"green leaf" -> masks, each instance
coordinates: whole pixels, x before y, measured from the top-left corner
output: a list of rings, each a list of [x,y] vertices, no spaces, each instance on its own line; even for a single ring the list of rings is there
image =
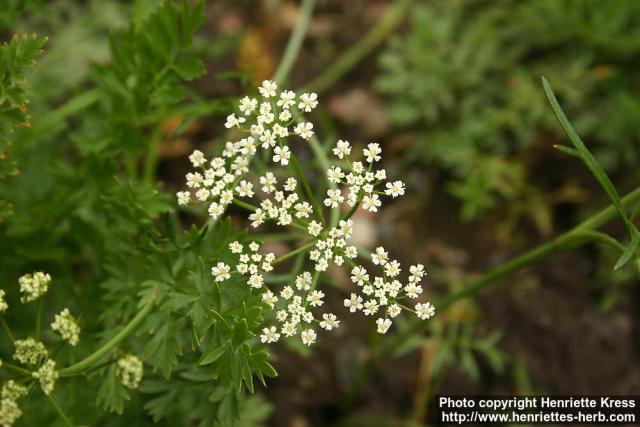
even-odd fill
[[[632,234],[633,237],[622,255],[616,263],[613,270],[617,270],[625,266],[635,255],[640,245],[640,232],[636,229]]]
[[[158,331],[156,331],[152,339],[146,345],[144,351],[144,358],[156,369],[161,371],[165,378],[169,378],[173,368],[177,363],[177,356],[182,354],[182,350],[178,338],[178,334],[179,326],[177,322],[169,316],[165,316],[163,322]]]
[[[626,226],[629,222],[626,211],[618,193],[610,179],[602,167],[591,153],[577,134],[568,120],[559,104],[553,91],[550,85],[546,79],[542,76],[542,81],[545,92],[551,106],[556,116],[562,127],[577,151],[579,156],[603,188],[618,211]]]
[[[201,365],[205,365],[212,364],[222,356],[229,348],[228,344],[215,348],[209,351],[203,355],[199,363]]]
[[[116,374],[116,369],[115,365],[111,365],[106,371],[98,390],[98,404],[107,411],[122,414],[124,407],[124,402],[128,400],[129,398],[127,391]]]
[[[563,153],[571,155],[580,158],[580,156],[579,152],[575,149],[564,145],[557,144],[553,146],[553,147],[559,151],[563,152]]]
[[[190,81],[201,76],[205,73],[205,68],[203,63],[199,59],[193,58],[187,58],[177,61],[173,66],[174,70],[185,80]]]

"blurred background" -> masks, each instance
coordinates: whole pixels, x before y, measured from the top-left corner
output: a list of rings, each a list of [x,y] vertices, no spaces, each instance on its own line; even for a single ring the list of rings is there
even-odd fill
[[[435,299],[460,289],[478,275],[568,229],[610,202],[581,162],[552,148],[566,139],[545,99],[540,78],[548,78],[570,120],[624,195],[640,180],[640,2],[633,0],[398,0],[319,0],[304,43],[289,80],[290,88],[317,90],[321,107],[313,119],[324,144],[345,138],[357,146],[376,141],[382,144],[387,173],[408,183],[408,196],[389,204],[375,217],[357,214],[357,238],[366,246],[378,241],[405,263],[423,262],[428,266],[427,297]],[[418,334],[399,331],[389,340],[370,333],[370,324],[353,319],[335,334],[323,337],[313,354],[281,345],[274,356],[279,375],[250,405],[248,426],[374,426],[423,425],[433,418],[428,404],[435,394],[640,394],[640,291],[637,274],[630,268],[613,272],[617,254],[609,248],[589,244],[577,250],[558,254],[442,311]],[[14,32],[36,32],[50,36],[46,51],[30,77],[33,117],[60,104],[87,79],[92,63],[109,61],[108,34],[144,19],[160,2],[153,0],[37,1],[3,0],[2,40]],[[300,3],[292,1],[206,1],[206,22],[193,47],[208,73],[190,84],[190,89],[206,101],[242,96],[247,86],[272,76],[300,14]],[[158,166],[163,188],[168,194],[179,189],[188,166],[187,156],[195,147],[206,151],[224,141],[224,115],[201,115],[187,119],[178,112],[165,122]],[[621,237],[624,228],[613,222],[605,231]],[[346,272],[335,271],[336,284],[347,287]],[[341,305],[339,294],[331,304]]]

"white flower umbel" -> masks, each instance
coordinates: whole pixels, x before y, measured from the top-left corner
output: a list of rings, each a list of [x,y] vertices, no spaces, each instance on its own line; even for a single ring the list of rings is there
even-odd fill
[[[21,295],[21,302],[25,303],[33,301],[46,293],[51,282],[51,275],[41,272],[36,272],[32,274],[26,274],[18,279]]]
[[[54,390],[55,384],[58,377],[58,374],[55,368],[55,363],[53,360],[49,359],[36,371],[32,373],[33,378],[38,380],[44,393],[48,395]]]
[[[36,365],[48,357],[48,353],[44,345],[40,342],[31,337],[21,340],[17,340],[14,342],[15,350],[13,357],[16,360],[25,365]]]
[[[389,181],[385,170],[380,167],[383,152],[381,144],[371,142],[358,152],[348,141],[340,140],[330,150],[336,159],[327,165],[321,176],[326,180],[326,192],[317,199],[319,191],[313,192],[295,155],[297,146],[314,138],[316,127],[304,116],[318,107],[318,96],[314,93],[305,93],[299,96],[292,91],[279,89],[274,81],[263,81],[259,88],[257,97],[244,97],[239,101],[238,109],[227,117],[225,125],[237,139],[226,142],[221,154],[209,160],[197,149],[188,158],[195,169],[186,175],[186,187],[177,193],[178,204],[204,203],[210,216],[215,220],[233,203],[250,211],[248,218],[251,228],[257,228],[268,222],[284,227],[293,227],[310,237],[295,253],[307,252],[310,269],[297,274],[293,282],[276,289],[267,285],[266,276],[277,262],[274,254],[259,252],[260,243],[229,242],[229,248],[234,259],[217,260],[210,269],[215,281],[224,282],[235,275],[242,276],[251,291],[259,294],[265,308],[272,311],[273,324],[265,324],[259,340],[266,344],[274,343],[283,337],[299,337],[307,347],[316,342],[318,328],[331,332],[341,325],[338,314],[325,312],[325,293],[318,288],[319,274],[334,266],[349,266],[354,289],[344,303],[345,311],[375,317],[377,331],[384,335],[391,327],[394,319],[404,311],[412,312],[422,319],[433,317],[433,306],[429,303],[413,304],[415,311],[402,304],[402,300],[418,298],[423,292],[421,282],[425,273],[422,265],[409,266],[407,280],[400,277],[408,271],[382,247],[376,248],[371,257],[375,272],[360,262],[357,248],[351,241],[354,224],[351,218],[359,207],[374,213],[378,212],[387,200],[403,196],[407,190],[402,180]],[[249,175],[250,166],[256,154],[268,162],[268,169],[259,176]],[[323,210],[332,210],[332,222],[326,221]]]
[[[13,380],[8,380],[3,384],[0,398],[0,426],[5,427],[11,427],[20,417],[22,413],[16,401],[28,393],[27,388],[17,383]]]
[[[80,328],[79,326],[66,307],[62,312],[56,315],[51,325],[52,330],[59,332],[63,340],[67,341],[70,345],[75,346],[79,340]]]
[[[4,313],[9,307],[5,299],[5,295],[6,295],[5,291],[0,289],[0,313]]]
[[[118,359],[116,370],[117,375],[124,386],[131,389],[136,389],[143,377],[143,363],[136,355],[128,355]]]

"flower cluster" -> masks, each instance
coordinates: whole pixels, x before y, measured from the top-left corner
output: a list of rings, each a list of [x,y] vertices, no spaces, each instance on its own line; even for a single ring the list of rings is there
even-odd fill
[[[67,341],[70,345],[75,346],[79,340],[80,328],[66,307],[63,311],[56,315],[51,325],[52,330],[59,332],[63,340]]]
[[[423,265],[419,264],[410,267],[410,275],[407,284],[403,284],[397,279],[402,270],[401,265],[398,261],[389,259],[387,251],[382,247],[378,247],[372,255],[372,262],[381,267],[382,275],[371,278],[366,268],[362,266],[354,266],[351,271],[351,281],[357,286],[357,292],[351,293],[350,298],[344,300],[344,305],[352,313],[361,311],[367,316],[382,315],[376,319],[377,332],[385,335],[392,323],[392,319],[398,316],[403,310],[413,311],[422,319],[427,319],[434,315],[433,307],[430,303],[423,304],[419,303],[415,306],[415,311],[401,305],[399,301],[406,298],[414,299],[424,292],[420,284],[425,273]]]
[[[23,295],[20,301],[24,303],[33,301],[46,293],[51,282],[51,275],[41,272],[36,272],[32,274],[26,274],[18,279],[20,291]]]
[[[429,303],[417,303],[411,308],[401,304],[402,299],[417,299],[423,292],[421,283],[426,271],[421,264],[410,266],[407,283],[400,282],[402,266],[380,246],[371,257],[371,261],[382,272],[372,277],[366,267],[358,262],[358,251],[351,241],[354,224],[351,217],[359,207],[374,213],[381,209],[383,197],[395,198],[405,194],[405,184],[401,181],[387,181],[387,171],[377,167],[381,160],[382,149],[378,143],[370,143],[358,154],[348,141],[339,140],[332,152],[338,160],[326,170],[327,187],[326,196],[316,201],[288,143],[290,138],[312,139],[314,132],[313,123],[304,121],[303,114],[311,111],[318,106],[317,94],[307,93],[298,96],[289,90],[279,91],[276,82],[264,81],[259,88],[260,99],[245,97],[240,100],[237,112],[228,116],[225,125],[229,129],[244,132],[244,137],[236,142],[227,142],[221,156],[208,161],[198,149],[188,158],[197,170],[186,175],[188,190],[177,193],[179,205],[188,204],[193,198],[209,204],[209,215],[218,218],[229,204],[234,203],[251,211],[248,219],[254,229],[270,220],[283,227],[290,226],[308,232],[310,239],[297,253],[307,249],[309,261],[313,263],[313,270],[298,274],[294,282],[277,291],[267,288],[263,274],[270,272],[275,258],[272,254],[258,254],[259,244],[253,241],[248,252],[240,242],[233,242],[229,245],[231,252],[238,255],[238,262],[232,266],[220,261],[210,270],[216,282],[223,282],[235,274],[248,276],[247,285],[262,295],[263,302],[274,310],[276,324],[264,327],[260,338],[263,343],[275,343],[282,337],[299,336],[304,345],[310,345],[317,340],[316,326],[328,331],[338,328],[340,324],[337,314],[317,311],[323,306],[325,293],[317,288],[319,275],[333,265],[349,265],[355,289],[343,305],[352,313],[361,311],[365,316],[376,316],[377,331],[382,334],[388,331],[394,318],[404,311],[411,312],[421,319],[427,319],[434,315],[434,307]],[[254,181],[243,176],[249,171],[249,164],[260,147],[278,168],[292,169],[297,178],[268,171]],[[322,206],[335,211],[331,224],[324,220]],[[251,199],[257,196],[261,200],[256,207],[240,198]],[[350,208],[347,213],[341,213],[344,205]]]
[[[31,337],[21,340],[16,340],[14,344],[15,346],[15,351],[13,358],[17,360],[22,364],[29,365],[36,365],[48,357],[48,353],[44,345],[40,342]]]
[[[12,380],[10,380],[4,383],[0,396],[0,426],[5,427],[11,427],[22,414],[22,413],[16,401],[28,393],[28,389]]]
[[[280,226],[288,226],[295,222],[299,223],[299,225],[306,225],[307,221],[314,212],[312,206],[308,201],[300,200],[300,196],[297,192],[298,183],[296,179],[292,177],[288,178],[282,187],[282,190],[277,190],[278,180],[272,172],[268,172],[259,178],[259,187],[266,197],[260,204],[260,205],[249,217],[252,227],[256,228],[266,222],[271,220],[276,222]]]
[[[283,91],[277,97],[277,84],[266,80],[259,89],[262,99],[246,97],[239,101],[239,114],[233,113],[226,118],[225,128],[237,128],[248,135],[236,142],[227,142],[221,156],[208,160],[201,151],[196,150],[188,157],[196,171],[186,174],[187,191],[178,191],[177,196],[180,205],[187,205],[194,196],[199,201],[209,203],[208,214],[215,219],[222,215],[226,207],[233,201],[235,196],[244,197],[252,197],[254,193],[252,182],[240,179],[248,170],[248,166],[257,149],[258,145],[267,150],[272,149],[272,161],[283,166],[288,165],[291,158],[291,151],[283,140],[291,135],[290,127],[303,112],[311,112],[317,105],[317,94],[302,94],[296,101],[296,95],[290,91]],[[301,122],[296,125],[292,132],[303,139],[309,139],[313,134],[313,124]]]
[[[0,313],[4,313],[9,307],[6,301],[5,300],[5,295],[6,295],[5,291],[0,289]]]
[[[55,368],[55,363],[53,360],[49,359],[36,371],[32,373],[33,378],[38,380],[44,393],[48,395],[52,392],[55,386],[55,383],[58,377],[58,374]]]
[[[143,363],[136,355],[128,355],[120,358],[117,362],[117,374],[122,384],[126,387],[132,389],[136,389],[143,377]]]

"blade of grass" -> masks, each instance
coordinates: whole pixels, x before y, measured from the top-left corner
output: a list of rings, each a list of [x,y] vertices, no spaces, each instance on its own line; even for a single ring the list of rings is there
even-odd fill
[[[603,188],[611,200],[628,229],[630,239],[633,238],[633,227],[628,218],[626,211],[623,206],[619,195],[612,182],[602,167],[587,148],[570,123],[559,104],[555,95],[548,81],[542,76],[542,81],[545,93],[554,112],[563,129],[574,146],[579,156]]]

